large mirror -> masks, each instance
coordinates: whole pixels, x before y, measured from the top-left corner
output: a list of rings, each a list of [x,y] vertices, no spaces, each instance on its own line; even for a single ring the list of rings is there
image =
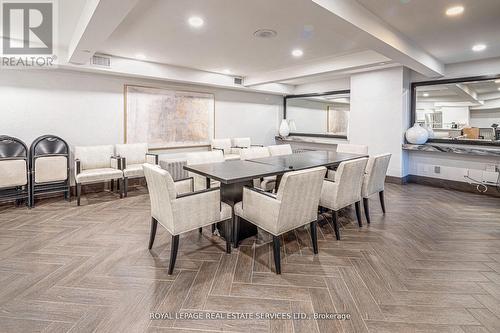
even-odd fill
[[[414,94],[413,113],[414,121],[432,129],[434,136],[430,141],[437,141],[448,140],[457,143],[488,144],[500,144],[500,78],[470,78],[466,79],[441,80],[434,82],[414,83]]]
[[[285,117],[288,121],[291,133],[291,135],[314,136],[326,137],[347,138],[350,106],[350,95],[349,91],[340,91],[318,94],[296,95],[285,96]]]

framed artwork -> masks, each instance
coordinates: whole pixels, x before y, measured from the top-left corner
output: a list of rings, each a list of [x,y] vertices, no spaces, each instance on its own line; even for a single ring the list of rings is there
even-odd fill
[[[214,134],[214,94],[180,91],[162,88],[147,87],[131,85],[125,85],[125,119],[124,123],[125,143],[140,143],[147,142],[151,149],[161,149],[202,146],[209,145]]]

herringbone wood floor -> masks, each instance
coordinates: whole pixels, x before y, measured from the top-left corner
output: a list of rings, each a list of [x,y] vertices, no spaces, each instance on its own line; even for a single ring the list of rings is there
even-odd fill
[[[222,242],[206,228],[202,236],[194,232],[181,237],[179,255],[174,275],[167,276],[170,237],[164,229],[159,229],[153,250],[149,253],[147,246],[150,219],[148,197],[143,187],[130,192],[130,197],[121,201],[109,192],[85,195],[81,207],[56,199],[41,202],[32,210],[5,205],[0,207],[0,332],[189,332],[193,331],[288,332],[500,332],[500,203],[498,199],[416,185],[388,185],[386,196],[388,213],[382,216],[377,198],[371,199],[372,224],[359,229],[351,209],[341,216],[343,241],[336,241],[330,226],[323,225],[319,234],[320,256],[312,256],[308,229],[301,229],[284,236],[282,276],[272,273],[272,255],[268,244],[256,245],[252,239],[245,241],[239,250],[226,256]],[[312,320],[150,320],[150,312],[347,312],[353,317],[350,321]]]

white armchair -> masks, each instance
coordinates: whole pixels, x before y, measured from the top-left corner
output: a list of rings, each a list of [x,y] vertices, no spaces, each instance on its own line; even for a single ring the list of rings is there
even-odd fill
[[[320,207],[328,209],[332,211],[332,220],[337,240],[340,240],[340,233],[338,221],[338,210],[353,204],[355,204],[357,218],[359,226],[362,226],[360,207],[361,195],[361,188],[365,169],[368,159],[366,158],[363,158],[341,163],[336,172],[334,180],[328,179],[324,179],[320,200]]]
[[[147,181],[151,204],[151,229],[149,245],[150,250],[153,245],[156,233],[157,225],[159,223],[172,235],[171,244],[170,261],[168,271],[168,275],[172,274],[175,264],[179,242],[179,235],[212,224],[223,221],[226,223],[226,230],[231,230],[231,224],[232,210],[230,206],[220,201],[220,188],[213,188],[195,192],[190,192],[183,194],[178,194],[178,189],[169,173],[157,166],[149,164],[143,164],[144,173]],[[230,254],[230,235],[226,235],[226,252]]]
[[[218,150],[222,151],[224,156],[225,160],[236,160],[240,158],[238,149],[233,150],[232,146],[231,139],[227,138],[223,139],[213,139],[211,144],[212,150]]]
[[[0,136],[0,202],[5,201],[15,201],[17,205],[21,200],[25,200],[29,207],[30,197],[30,184],[28,154],[28,148],[22,141],[16,138],[8,136]]]
[[[336,152],[341,153],[362,154],[367,155],[368,153],[368,147],[367,145],[345,144],[338,144],[337,147]],[[333,180],[335,179],[335,172],[337,172],[333,170],[329,170],[327,174],[327,178]]]
[[[253,147],[241,150],[240,155],[241,160],[245,160],[252,159],[268,157],[270,156],[268,148],[264,147]],[[254,187],[259,188],[265,191],[271,191],[274,189],[276,181],[276,176],[268,176],[270,177],[265,177],[258,179],[254,179],[253,182]]]
[[[368,223],[370,223],[369,204],[368,200],[371,195],[378,193],[381,206],[383,213],[385,214],[384,185],[388,167],[392,155],[388,153],[369,158],[366,168],[362,186],[362,193],[365,215]]]
[[[213,151],[203,152],[197,152],[187,153],[186,156],[187,165],[193,165],[211,163],[219,163],[225,161],[222,151],[218,150]],[[198,174],[193,173],[189,172],[188,175],[194,179],[194,190],[197,191],[205,189],[212,187],[219,187],[220,183],[216,181],[207,178]]]
[[[76,146],[74,151],[75,161],[75,179],[77,190],[77,205],[80,206],[81,189],[82,185],[92,183],[114,180],[118,180],[119,184],[123,182],[123,174],[121,162],[121,158],[114,156],[114,149],[113,145],[101,145],[99,146]],[[123,184],[120,185],[120,198],[123,198]]]
[[[238,203],[234,207],[236,218],[233,234],[238,236],[239,224],[239,218],[245,219],[273,235],[275,268],[277,274],[281,274],[280,251],[280,235],[309,223],[314,253],[318,253],[316,224],[318,207],[323,180],[327,168],[320,167],[310,169],[286,173],[282,178],[277,194],[275,195],[254,188],[244,187],[243,201]],[[235,236],[235,247],[238,247],[238,240]]]
[[[124,180],[124,196],[128,197],[128,180],[132,178],[137,178],[144,177],[144,174],[142,164],[147,163],[158,165],[158,154],[148,153],[148,147],[147,143],[136,143],[134,144],[119,144],[115,145],[115,152],[122,160],[122,165]]]
[[[290,144],[284,144],[282,145],[276,145],[268,146],[268,150],[269,150],[271,156],[277,156],[288,155],[293,154],[293,152]]]
[[[256,147],[263,147],[263,145],[259,145],[253,144],[251,142],[251,138],[247,137],[243,137],[241,138],[233,138],[232,141],[232,153],[235,154],[240,154],[241,150],[249,148],[253,146]]]

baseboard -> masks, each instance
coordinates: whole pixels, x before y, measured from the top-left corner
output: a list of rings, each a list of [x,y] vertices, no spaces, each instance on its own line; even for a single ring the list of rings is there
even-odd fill
[[[415,175],[408,175],[408,183],[414,183],[434,187],[436,187],[459,191],[486,195],[500,198],[500,192],[493,186],[488,186],[488,190],[485,192],[479,192],[475,185],[463,182],[456,181]]]
[[[407,183],[408,181],[408,176],[403,177],[387,176],[386,177],[385,182],[388,183],[390,183],[402,185]]]

